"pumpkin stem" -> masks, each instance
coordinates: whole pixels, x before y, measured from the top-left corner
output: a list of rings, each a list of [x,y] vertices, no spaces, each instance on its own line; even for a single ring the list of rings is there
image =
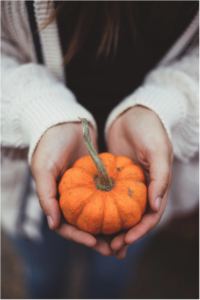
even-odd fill
[[[94,147],[94,146],[92,143],[90,136],[88,124],[87,120],[84,118],[78,118],[81,120],[83,127],[83,136],[85,144],[96,167],[99,174],[99,181],[97,181],[97,188],[104,191],[109,191],[112,189],[113,185],[111,178],[109,178],[106,168]]]

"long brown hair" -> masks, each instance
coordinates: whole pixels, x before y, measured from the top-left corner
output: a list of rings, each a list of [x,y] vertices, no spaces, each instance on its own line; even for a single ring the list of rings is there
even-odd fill
[[[138,1],[55,1],[55,9],[47,21],[45,27],[58,17],[64,13],[66,18],[74,13],[76,7],[79,6],[79,13],[75,28],[71,36],[70,42],[63,59],[63,64],[68,64],[74,55],[76,54],[83,44],[91,28],[95,12],[98,10],[98,14],[101,14],[102,24],[102,36],[97,51],[97,57],[102,54],[108,55],[112,47],[116,50],[118,43],[120,25],[122,10],[124,14],[131,30],[133,39],[137,40],[138,30],[136,24],[140,17],[138,9]],[[152,1],[153,8],[151,12],[148,12],[155,21],[162,20],[163,24],[165,23],[165,26],[172,26],[181,7],[182,1],[177,1],[173,2],[167,1]]]

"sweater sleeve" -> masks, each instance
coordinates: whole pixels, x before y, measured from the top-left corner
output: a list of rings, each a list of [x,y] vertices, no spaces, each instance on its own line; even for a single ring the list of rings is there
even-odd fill
[[[158,67],[150,72],[146,77],[142,85],[126,98],[116,107],[112,111],[107,119],[105,131],[106,135],[110,127],[117,117],[128,109],[137,105],[141,105],[150,109],[156,113],[160,119],[172,143],[175,156],[179,159],[186,162],[198,152],[199,122],[199,81],[198,76],[199,72],[198,68],[199,64],[199,49],[195,47],[192,51],[177,61],[167,65]]]
[[[97,125],[92,115],[82,106],[77,102],[74,94],[53,76],[47,68],[32,62],[23,62],[23,55],[14,43],[7,38],[3,38],[2,42],[3,46],[1,56],[1,76],[2,80],[1,89],[1,99],[2,107],[1,111],[2,117],[1,142],[2,146],[9,147],[20,148],[29,147],[29,151],[28,158],[30,163],[34,150],[40,139],[47,129],[57,124],[68,122],[74,122],[79,121],[78,116],[83,117],[87,119],[95,129]]]

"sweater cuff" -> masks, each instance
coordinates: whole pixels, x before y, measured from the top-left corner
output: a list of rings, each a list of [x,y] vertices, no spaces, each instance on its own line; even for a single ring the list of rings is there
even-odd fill
[[[172,138],[171,133],[171,129],[179,123],[181,123],[184,119],[186,115],[186,100],[185,96],[176,89],[172,87],[168,86],[159,86],[153,85],[147,85],[143,87],[138,88],[135,92],[124,99],[111,113],[108,118],[106,122],[105,131],[105,137],[107,138],[108,131],[110,127],[117,117],[130,108],[139,105],[146,107],[150,109],[156,113],[161,121],[171,141]]]
[[[37,145],[39,141],[48,128],[62,123],[71,122],[80,122],[79,117],[86,118],[96,131],[96,124],[94,119],[90,112],[88,111],[78,103],[76,101],[75,97],[72,92],[64,88],[55,93],[55,89],[52,93],[44,94],[40,94],[40,96],[36,98],[32,98],[24,108],[21,114],[21,128],[23,129],[24,143],[28,143],[30,145],[29,150],[28,157],[29,165],[31,162],[32,156]]]

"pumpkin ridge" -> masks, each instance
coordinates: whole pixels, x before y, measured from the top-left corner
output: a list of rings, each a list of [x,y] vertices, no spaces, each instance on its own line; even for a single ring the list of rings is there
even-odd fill
[[[103,215],[100,229],[100,232],[102,232],[103,222],[105,214],[105,199],[103,198],[104,203],[103,206],[103,212],[102,217]]]
[[[117,210],[121,220],[121,227],[120,231],[122,229],[123,225],[123,220],[118,207],[117,202],[114,198],[113,196],[115,195],[111,195],[112,199],[113,197],[113,202],[117,208]]]
[[[83,185],[79,185],[72,187],[68,187],[66,191],[76,188],[82,188],[90,186],[88,185],[90,184],[87,184]],[[93,186],[92,182],[91,185],[92,186]],[[63,191],[62,193],[64,193]]]
[[[129,229],[138,223],[141,219],[142,214],[145,212],[147,204],[147,190],[145,177],[142,169],[138,166],[134,165],[133,161],[129,158],[124,156],[115,156],[110,153],[104,153],[98,154],[90,138],[88,123],[86,119],[80,118],[83,126],[83,138],[90,155],[78,159],[73,165],[74,171],[67,170],[64,174],[59,184],[59,190],[60,196],[59,203],[64,216],[68,223],[76,226],[82,230],[90,233],[94,235],[101,233],[109,235],[120,231]]]
[[[122,217],[120,213],[120,208],[118,207],[118,203],[116,199],[115,201],[114,201],[117,208],[117,210],[119,214],[121,221],[121,229],[120,230],[124,229],[123,228],[123,222],[124,222]]]
[[[94,175],[92,174],[94,173],[90,172],[84,168],[77,166],[79,167],[73,167],[73,169],[80,169],[87,173],[88,175],[92,177]],[[98,172],[97,171],[97,173],[98,173]]]
[[[94,197],[97,192],[96,190],[95,192],[88,197],[85,201],[87,201],[87,204],[86,202],[82,210],[81,211],[82,213],[82,211],[85,207],[86,205],[92,201],[90,198]],[[80,214],[79,213],[75,221],[76,226],[78,227],[77,224],[78,218],[80,217],[81,213]],[[89,201],[86,200],[89,199]]]
[[[66,170],[61,179],[63,179],[68,172],[69,171],[73,169],[74,170],[79,170],[80,169],[85,172],[89,175],[91,175],[93,174],[89,172],[85,169],[81,167],[77,166],[78,167],[74,166],[76,167],[73,166],[72,167]]]
[[[60,202],[60,207],[62,207],[62,210],[65,217],[65,204],[64,202],[66,201],[64,200],[69,194],[69,190],[68,190],[64,192],[60,195],[59,204]],[[74,213],[78,207],[80,206],[84,207],[86,205],[85,202],[85,200],[88,204],[88,198],[92,196],[90,195],[94,195],[95,192],[94,192],[88,196],[84,198],[84,196],[81,200],[81,202],[79,206],[76,206],[75,205],[75,209],[73,209],[73,215]],[[75,225],[76,218],[74,222],[75,223],[70,223],[73,225]],[[78,217],[80,213],[80,211],[77,216]],[[62,199],[62,203],[61,205],[61,201]],[[69,222],[67,219],[67,218],[65,219]],[[78,187],[77,189],[79,189]],[[64,203],[64,207],[63,206]]]
[[[108,172],[110,177],[112,177],[114,173],[116,162],[117,157],[114,157],[114,160],[112,164],[112,170],[109,170]]]
[[[116,178],[117,181],[125,180],[129,179],[130,181],[131,179],[138,182],[139,181],[145,183],[145,176],[143,180],[143,178],[139,180],[140,177],[141,178],[141,174],[137,173],[139,174],[136,175],[136,173],[131,174],[133,175],[129,174],[130,175],[126,174],[126,175],[122,173],[126,172],[126,168],[127,170],[130,166],[134,166],[132,165],[126,165],[126,166],[121,168],[121,170],[120,175],[118,172]],[[135,173],[139,167],[135,165],[134,167],[136,167],[135,169]],[[119,176],[123,176],[121,175],[125,176],[123,178],[119,178]],[[138,179],[136,179],[136,177],[137,175],[137,177]],[[143,174],[142,174],[143,176],[142,177],[145,175]]]
[[[86,169],[79,167],[74,167],[77,169],[81,169],[85,171],[86,173],[92,177],[95,175],[93,173],[86,170]],[[97,173],[98,175],[98,172]]]

